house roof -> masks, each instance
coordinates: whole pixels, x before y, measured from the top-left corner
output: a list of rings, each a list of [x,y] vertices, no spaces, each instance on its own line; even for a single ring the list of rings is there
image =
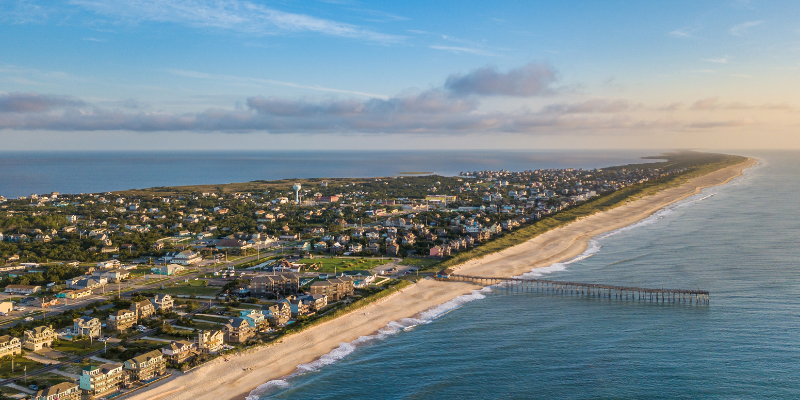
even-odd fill
[[[148,361],[154,359],[163,357],[163,354],[158,350],[152,350],[152,351],[136,356],[127,361],[132,361],[133,363],[140,364]]]
[[[78,388],[77,384],[69,382],[64,382],[57,384],[43,390],[36,391],[36,397],[47,397],[60,394],[60,393],[64,392]]]

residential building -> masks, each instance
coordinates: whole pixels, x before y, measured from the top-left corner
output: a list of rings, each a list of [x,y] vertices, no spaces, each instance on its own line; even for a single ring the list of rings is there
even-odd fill
[[[244,343],[254,335],[254,330],[247,319],[237,317],[229,320],[227,324],[223,328],[225,335],[224,341],[235,343]]]
[[[70,382],[63,382],[38,391],[32,397],[33,400],[81,400],[81,392],[78,384]]]
[[[5,314],[7,314],[13,311],[14,306],[12,302],[8,301],[3,301],[5,302],[0,303],[0,313]]]
[[[281,274],[260,275],[251,279],[249,286],[251,293],[255,296],[262,297],[268,294],[275,295],[286,295],[299,293],[299,276],[293,273],[279,273]]]
[[[282,326],[290,320],[291,316],[291,306],[286,302],[281,302],[269,307],[267,310],[267,318],[271,326]]]
[[[119,310],[109,315],[107,321],[108,327],[112,330],[120,331],[124,331],[130,328],[137,323],[137,314],[135,311],[127,310]]]
[[[195,340],[195,348],[201,353],[217,353],[222,347],[224,343],[224,333],[220,330],[200,330],[196,339]]]
[[[289,301],[292,314],[295,317],[308,315],[314,313],[310,308],[309,302],[301,298],[296,298]]]
[[[79,387],[88,398],[96,398],[104,396],[128,386],[129,382],[128,374],[124,372],[122,364],[109,363],[96,366],[89,366],[84,368],[80,380]]]
[[[349,277],[343,276],[342,277],[329,279],[326,281],[318,281],[311,284],[310,291],[312,295],[317,294],[326,295],[329,301],[339,301],[345,297],[353,295],[354,291],[354,286],[353,279]]]
[[[163,258],[164,262],[182,265],[192,265],[202,261],[202,256],[198,253],[192,251],[188,251],[174,252],[170,252],[166,254]]]
[[[55,331],[49,326],[40,326],[31,330],[27,330],[24,332],[23,347],[28,350],[35,351],[41,350],[44,347],[51,347],[53,341],[57,336]]]
[[[77,277],[75,278],[67,279],[65,282],[68,288],[73,289],[92,289],[100,287],[108,283],[106,278],[91,278]]]
[[[89,316],[83,316],[73,320],[73,330],[72,330],[75,335],[81,335],[95,338],[100,337],[101,333],[101,324],[100,319]]]
[[[147,318],[156,313],[153,303],[146,299],[138,302],[133,302],[130,307],[131,311],[135,312],[137,320]]]
[[[142,354],[125,361],[124,366],[125,371],[129,374],[132,382],[144,382],[158,376],[163,375],[166,371],[166,359],[160,350],[153,350],[152,351]]]
[[[169,364],[177,365],[185,361],[193,355],[195,354],[195,344],[187,341],[172,341],[170,344],[162,348],[161,351]]]
[[[307,303],[310,311],[313,312],[317,312],[327,306],[327,296],[324,294],[313,294],[300,297]]]
[[[100,269],[105,269],[118,268],[121,264],[119,260],[113,259],[112,260],[102,261],[97,263],[97,268]]]
[[[241,310],[240,313],[240,317],[247,320],[250,325],[253,329],[257,331],[262,330],[266,322],[266,318],[261,310]]]
[[[7,356],[11,356],[21,354],[22,348],[21,342],[19,338],[6,335],[2,335],[4,336],[0,336],[0,358]]]
[[[162,311],[166,312],[172,310],[174,306],[174,301],[169,294],[156,294],[152,301],[156,309]]]
[[[96,279],[106,279],[107,282],[118,282],[122,280],[126,279],[130,276],[130,272],[126,270],[122,269],[114,269],[112,270],[104,271],[102,270],[93,272],[92,276]]]
[[[27,295],[36,293],[41,290],[41,286],[27,285],[7,285],[4,291],[6,293],[18,294]]]
[[[175,264],[171,264],[163,266],[151,268],[151,272],[155,274],[164,275],[173,275],[179,273],[186,269],[183,266]]]
[[[88,288],[84,289],[72,290],[66,290],[59,293],[55,296],[58,298],[76,299],[86,297],[92,295],[94,289]]]

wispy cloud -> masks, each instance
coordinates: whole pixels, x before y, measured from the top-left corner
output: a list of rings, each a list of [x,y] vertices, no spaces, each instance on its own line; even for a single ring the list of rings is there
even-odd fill
[[[79,107],[85,105],[83,101],[77,98],[68,96],[48,95],[44,95],[35,93],[11,93],[0,95],[0,112],[27,113],[38,113],[47,112],[57,108]]]
[[[90,37],[83,38],[84,41],[103,42],[105,42],[107,41],[103,39],[99,39]]]
[[[726,56],[719,58],[714,59],[712,58],[704,58],[703,60],[715,63],[727,64],[730,57],[726,55]]]
[[[503,96],[526,97],[550,94],[555,90],[551,86],[558,78],[557,71],[547,64],[531,63],[524,66],[510,70],[504,73],[493,67],[486,67],[478,69],[466,74],[451,74],[445,82],[445,88],[458,95],[464,95]]]
[[[748,79],[752,79],[752,76],[745,74],[738,73],[734,74],[730,74],[730,76],[735,77]]]
[[[752,28],[760,25],[765,22],[762,20],[757,21],[751,21],[736,25],[730,28],[729,33],[735,36],[741,36],[745,34]]]
[[[295,83],[276,80],[247,77],[242,77],[218,74],[213,74],[197,71],[174,69],[165,70],[174,75],[193,78],[243,83],[257,83],[269,85],[275,85],[326,92],[349,94],[374,98],[388,99],[388,96],[363,92],[331,88],[321,86],[305,85]]]
[[[699,30],[698,28],[694,27],[685,27],[677,29],[676,29],[670,32],[669,31],[669,35],[674,37],[681,38],[695,38],[694,33]]]
[[[430,48],[438,50],[442,50],[451,52],[456,53],[465,53],[483,56],[496,56],[496,54],[480,49],[463,47],[453,46],[441,46],[431,45]]]
[[[248,1],[236,0],[215,1],[207,0],[116,0],[112,1],[94,0],[72,0],[70,4],[79,6],[97,14],[133,23],[145,21],[184,24],[192,27],[221,29],[253,34],[264,35],[292,32],[310,32],[333,36],[361,39],[385,44],[401,42],[405,37],[376,32],[367,28],[306,15],[281,11]]]

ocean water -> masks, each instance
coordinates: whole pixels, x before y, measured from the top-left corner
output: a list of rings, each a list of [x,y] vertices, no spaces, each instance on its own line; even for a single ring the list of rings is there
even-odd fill
[[[554,279],[650,287],[704,288],[711,291],[710,305],[667,304],[533,294],[515,294],[500,290],[482,289],[431,311],[418,319],[407,319],[390,324],[381,333],[345,343],[322,359],[301,367],[295,376],[266,383],[252,393],[250,399],[473,399],[496,398],[600,399],[729,399],[800,398],[800,201],[800,153],[781,152],[755,155],[762,161],[728,185],[709,189],[632,226],[595,238],[586,252],[576,259],[530,273]]]
[[[597,168],[634,163],[653,162],[657,160],[641,160],[642,156],[659,155],[658,151],[323,151],[266,151],[164,152],[0,152],[0,194],[8,198],[53,192],[68,193],[91,193],[165,186],[225,183],[300,178],[367,177],[390,176],[405,172],[431,172],[446,176],[452,176],[464,171],[507,169],[513,171],[544,168]]]

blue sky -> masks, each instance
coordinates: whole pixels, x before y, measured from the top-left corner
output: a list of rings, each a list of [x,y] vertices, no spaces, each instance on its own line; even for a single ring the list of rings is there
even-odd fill
[[[6,149],[145,149],[180,146],[184,148],[623,148],[798,148],[798,71],[800,64],[800,4],[787,1],[654,2],[610,1],[579,2],[483,1],[435,2],[128,0],[79,0],[60,2],[2,0],[0,4],[0,135]]]

